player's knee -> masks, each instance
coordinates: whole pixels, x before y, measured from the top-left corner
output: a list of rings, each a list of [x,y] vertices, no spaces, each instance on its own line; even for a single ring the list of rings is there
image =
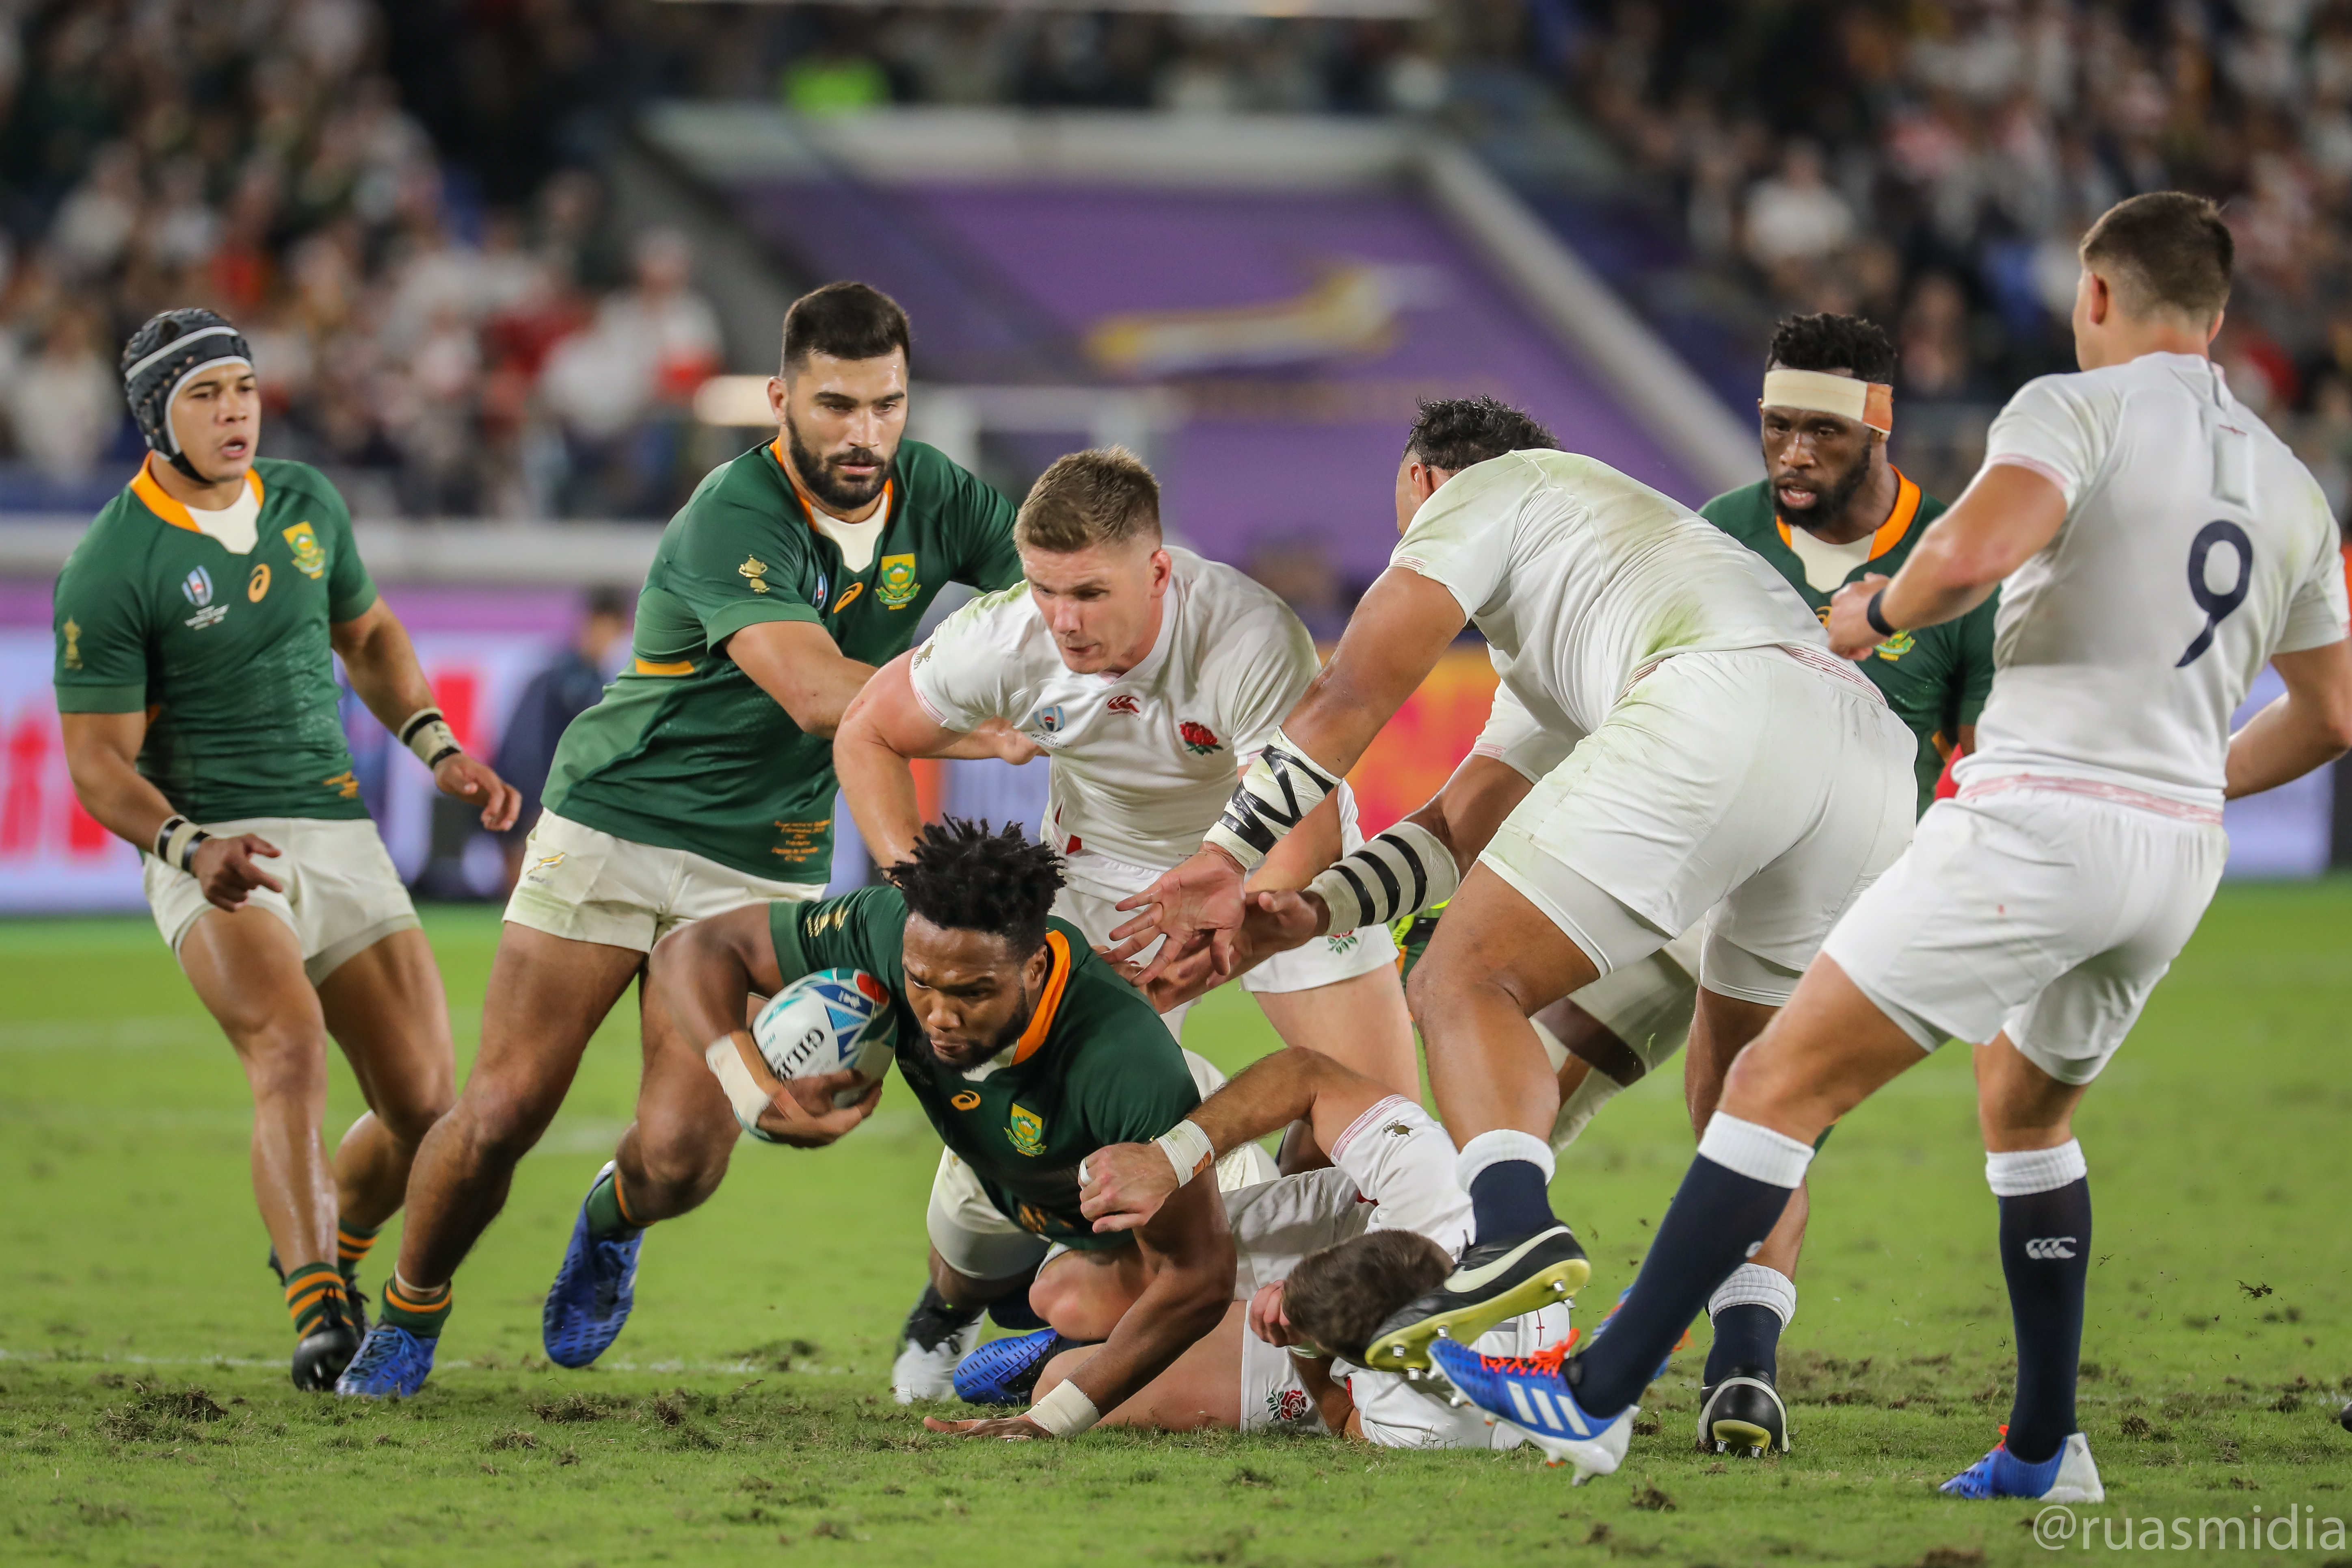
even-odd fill
[[[1044,1270],[1029,1288],[1030,1308],[1065,1337],[1084,1342],[1108,1341],[1128,1305],[1113,1287],[1112,1270],[1080,1265]]]
[[[478,1074],[468,1081],[448,1116],[473,1157],[486,1163],[511,1165],[536,1145],[562,1103],[562,1091],[530,1083],[486,1079]]]
[[[323,1037],[298,1025],[265,1025],[244,1036],[237,1044],[252,1092],[257,1101],[299,1100],[324,1097],[328,1077]]]
[[[449,1110],[454,1098],[445,1084],[436,1093],[432,1089],[378,1095],[383,1102],[374,1107],[378,1121],[396,1142],[413,1147],[420,1143],[431,1128]]]
[[[666,1215],[677,1215],[699,1205],[714,1192],[724,1177],[734,1139],[717,1141],[702,1130],[650,1122],[641,1117],[636,1129],[635,1153],[638,1169],[630,1173],[629,1188],[633,1195],[645,1189],[647,1205]]]

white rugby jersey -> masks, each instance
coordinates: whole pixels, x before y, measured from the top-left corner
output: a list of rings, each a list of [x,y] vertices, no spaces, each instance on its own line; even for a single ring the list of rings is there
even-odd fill
[[[1024,584],[976,598],[942,622],[911,660],[912,689],[931,717],[947,729],[968,732],[991,718],[1003,718],[1035,742],[1050,756],[1048,831],[1066,855],[1094,854],[1152,869],[1174,866],[1192,854],[1232,795],[1237,770],[1262,751],[1319,668],[1311,636],[1280,598],[1240,572],[1185,550],[1170,549],[1173,569],[1154,647],[1140,663],[1119,676],[1070,671]]]
[[[2203,806],[2221,804],[2229,721],[2270,656],[2323,646],[2346,637],[2347,595],[2337,528],[2317,483],[2281,440],[2228,391],[2221,368],[2199,355],[2156,353],[2095,371],[2042,377],[2020,389],[1990,427],[1986,463],[2026,466],[2060,488],[2069,510],[2058,535],[2003,583],[1996,626],[1995,678],[1972,752],[1955,771],[1963,781],[2027,772],[2088,778]]]
[[[1678,502],[1588,457],[1549,449],[1508,453],[1454,474],[1420,508],[1391,562],[1445,585],[1491,646],[1497,671],[1522,705],[1546,730],[1578,737],[1597,728],[1639,668],[1666,655],[1785,645],[1826,650],[1825,636],[1812,611],[1762,559]]]
[[[1580,734],[1541,725],[1507,685],[1498,685],[1492,700],[1488,719],[1474,744],[1471,753],[1502,762],[1531,782],[1538,782],[1564,760],[1583,737]]]

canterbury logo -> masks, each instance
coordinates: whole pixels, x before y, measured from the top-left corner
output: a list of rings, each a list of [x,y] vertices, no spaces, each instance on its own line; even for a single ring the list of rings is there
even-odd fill
[[[2077,1256],[2074,1248],[2077,1238],[2069,1236],[2029,1239],[2024,1247],[2028,1258],[2039,1260],[2071,1259]]]

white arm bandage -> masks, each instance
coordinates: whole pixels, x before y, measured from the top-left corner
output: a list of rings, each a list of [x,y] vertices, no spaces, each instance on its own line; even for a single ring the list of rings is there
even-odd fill
[[[198,846],[212,837],[183,816],[175,814],[168,818],[159,828],[153,847],[154,856],[169,867],[192,873],[192,856]]]
[[[1306,889],[1321,897],[1330,912],[1329,934],[1336,935],[1365,926],[1380,925],[1447,901],[1459,886],[1460,875],[1452,853],[1430,830],[1407,820],[1390,827],[1319,874]]]
[[[721,1036],[706,1047],[705,1059],[725,1091],[742,1131],[760,1141],[773,1142],[779,1141],[757,1125],[759,1116],[774,1107],[771,1097],[761,1089],[746,1066],[731,1036]]]
[[[399,733],[400,740],[429,769],[436,768],[442,760],[462,752],[453,729],[446,723],[444,712],[436,706],[418,710],[403,722]]]
[[[1154,1141],[1171,1162],[1180,1187],[1188,1183],[1205,1163],[1213,1160],[1215,1152],[1213,1144],[1208,1134],[1195,1122],[1188,1119],[1180,1121],[1173,1129]]]
[[[1056,1437],[1066,1437],[1075,1436],[1089,1428],[1100,1419],[1100,1414],[1091,1400],[1071,1381],[1065,1381],[1024,1413],[1027,1418]]]
[[[1309,759],[1280,729],[1246,771],[1218,823],[1210,829],[1203,841],[1227,851],[1246,871],[1261,862],[1284,835],[1295,828],[1339,783]]]

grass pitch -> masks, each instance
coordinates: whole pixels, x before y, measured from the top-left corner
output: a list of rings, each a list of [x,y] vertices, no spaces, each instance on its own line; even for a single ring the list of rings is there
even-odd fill
[[[1319,1440],[1094,1434],[1068,1444],[968,1445],[927,1435],[886,1389],[895,1331],[923,1279],[923,1206],[937,1145],[899,1086],[867,1127],[829,1152],[744,1147],[713,1203],[648,1237],[634,1321],[603,1367],[558,1372],[539,1358],[538,1311],[582,1192],[628,1118],[636,1074],[633,1016],[599,1036],[562,1117],[519,1173],[509,1207],[462,1275],[442,1365],[421,1398],[389,1407],[295,1394],[284,1372],[292,1340],[247,1189],[246,1091],[232,1058],[143,919],[0,925],[0,1561],[67,1563],[1480,1563],[1529,1562],[2000,1563],[2040,1562],[2028,1504],[1960,1504],[1932,1489],[1990,1446],[2006,1410],[2011,1349],[1964,1051],[1948,1047],[1848,1121],[1814,1169],[1815,1223],[1783,1365],[1798,1447],[1786,1460],[1730,1464],[1692,1453],[1697,1348],[1656,1385],[1626,1470],[1575,1491],[1528,1454],[1406,1454]],[[2228,889],[2080,1121],[2098,1202],[2082,1414],[2111,1494],[2091,1521],[2352,1516],[2337,1407],[2351,1367],[2345,1033],[2352,1013],[2352,882]],[[1555,1194],[1596,1256],[1587,1322],[1627,1280],[1691,1153],[1676,1086],[1656,1080],[1621,1099],[1563,1163]],[[494,910],[427,912],[467,1054],[497,927]],[[1191,1043],[1231,1069],[1274,1043],[1246,999],[1224,992],[1192,1015]],[[2285,1551],[2228,1550],[2227,1560],[2352,1561],[2352,1548]],[[373,1294],[397,1248],[394,1226],[367,1268]],[[337,1131],[360,1107],[346,1073],[332,1105]]]

